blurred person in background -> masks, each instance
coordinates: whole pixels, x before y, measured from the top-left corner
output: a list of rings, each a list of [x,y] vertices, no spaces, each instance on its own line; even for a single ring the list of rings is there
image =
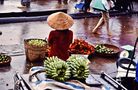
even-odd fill
[[[115,4],[114,10],[115,9],[119,11],[132,11],[133,9],[133,2],[132,4],[133,0],[113,0]]]
[[[110,0],[102,0],[102,2],[106,10],[105,11],[101,11],[102,15],[102,16],[95,27],[92,31],[92,33],[97,34],[101,34],[98,32],[98,28],[102,25],[103,25],[103,22],[106,26],[107,33],[110,37],[112,34],[109,28],[109,11],[113,6],[114,8],[114,5],[112,1]]]
[[[62,4],[63,1],[64,4],[68,4],[68,0],[65,0],[61,1],[63,0],[58,0],[58,3],[61,4]]]
[[[92,0],[87,0],[83,1],[85,2],[84,6],[85,10],[85,12],[90,12],[90,4]]]

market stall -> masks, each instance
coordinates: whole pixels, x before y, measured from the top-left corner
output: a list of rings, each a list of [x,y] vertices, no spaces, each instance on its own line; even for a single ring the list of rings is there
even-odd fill
[[[37,90],[41,88],[42,90],[45,89],[54,89],[52,88],[61,89],[72,89],[76,90],[85,89],[98,89],[100,90],[104,88],[119,88],[111,85],[103,79],[101,77],[102,75],[99,69],[99,67],[102,68],[102,66],[95,66],[97,62],[98,63],[99,63],[98,59],[94,59],[97,58],[97,57],[102,59],[99,61],[102,63],[104,63],[103,61],[108,58],[111,59],[116,57],[114,56],[117,56],[120,50],[118,47],[110,44],[96,44],[98,45],[91,44],[88,42],[84,40],[80,39],[74,39],[74,42],[70,45],[69,49],[70,55],[69,59],[66,61],[64,61],[60,59],[57,57],[47,57],[47,54],[43,60],[44,64],[40,66],[37,66],[30,68],[29,73],[25,78],[23,74],[23,76],[25,80],[25,82],[29,84],[29,87],[34,89]],[[33,42],[29,43],[32,45],[36,45],[40,44],[39,46],[43,45],[39,43],[35,43],[31,44]],[[107,61],[110,63],[115,62],[111,60]],[[48,49],[44,49],[47,51],[48,51]],[[108,79],[113,79],[109,76],[110,78]],[[99,71],[96,71],[94,70],[98,70]],[[38,60],[40,60],[39,57]],[[104,76],[106,76],[105,73]],[[37,48],[36,46],[35,49]],[[94,63],[95,61],[95,65]]]

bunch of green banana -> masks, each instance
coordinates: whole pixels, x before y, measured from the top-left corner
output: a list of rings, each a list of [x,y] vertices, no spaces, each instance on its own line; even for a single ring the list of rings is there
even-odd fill
[[[28,42],[29,45],[37,46],[41,47],[46,45],[47,43],[47,42],[41,39],[30,39]]]
[[[52,56],[54,57],[46,57],[44,61],[44,67],[46,67],[52,62],[58,62],[59,60],[60,59],[56,56]]]
[[[44,66],[46,70],[46,73],[47,77],[51,78],[55,80],[64,82],[65,81],[70,78],[70,68],[68,64],[64,61],[54,56],[52,57],[47,57],[47,58],[44,62]]]
[[[87,58],[78,56],[70,56],[68,60],[67,61],[67,62],[69,65],[71,69],[71,71],[72,77],[80,80],[82,79],[86,79],[88,77],[89,73],[89,68],[88,63],[90,63],[90,62]]]

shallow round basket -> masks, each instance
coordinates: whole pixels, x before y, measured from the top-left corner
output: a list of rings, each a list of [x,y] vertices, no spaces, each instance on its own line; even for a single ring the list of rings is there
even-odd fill
[[[113,51],[115,52],[110,54],[104,53],[99,53],[95,51],[96,55],[104,57],[113,57],[118,56],[119,52],[120,52],[120,48],[114,45],[110,44],[97,44],[99,45],[103,45],[108,48],[111,49],[115,50]]]
[[[3,66],[9,66],[11,61],[11,57],[7,55],[4,56],[7,56],[6,60],[1,62],[0,60],[0,67]],[[0,53],[0,55],[1,55],[1,54]]]

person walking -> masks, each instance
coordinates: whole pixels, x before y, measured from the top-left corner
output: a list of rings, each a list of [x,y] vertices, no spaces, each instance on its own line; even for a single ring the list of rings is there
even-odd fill
[[[58,0],[58,3],[61,4],[62,4],[62,1],[65,5],[68,4],[68,0]]]
[[[69,57],[70,55],[68,50],[71,43],[72,43],[73,39],[73,32],[70,30],[69,29],[74,23],[74,21],[72,17],[65,13],[61,12],[57,12],[55,13],[54,13],[49,16],[48,15],[47,21],[48,25],[54,29],[54,30],[51,31],[48,38],[48,42],[50,46],[50,50],[49,57],[56,56],[61,59],[66,61]]]
[[[2,35],[2,32],[0,30],[0,35]]]
[[[92,31],[92,33],[97,34],[101,34],[98,32],[98,28],[104,23],[106,27],[107,33],[110,37],[112,34],[109,28],[109,12],[110,8],[114,6],[112,1],[111,0],[107,0],[106,2],[106,0],[102,0],[102,2],[105,8],[105,11],[101,11],[102,16],[95,27]]]

